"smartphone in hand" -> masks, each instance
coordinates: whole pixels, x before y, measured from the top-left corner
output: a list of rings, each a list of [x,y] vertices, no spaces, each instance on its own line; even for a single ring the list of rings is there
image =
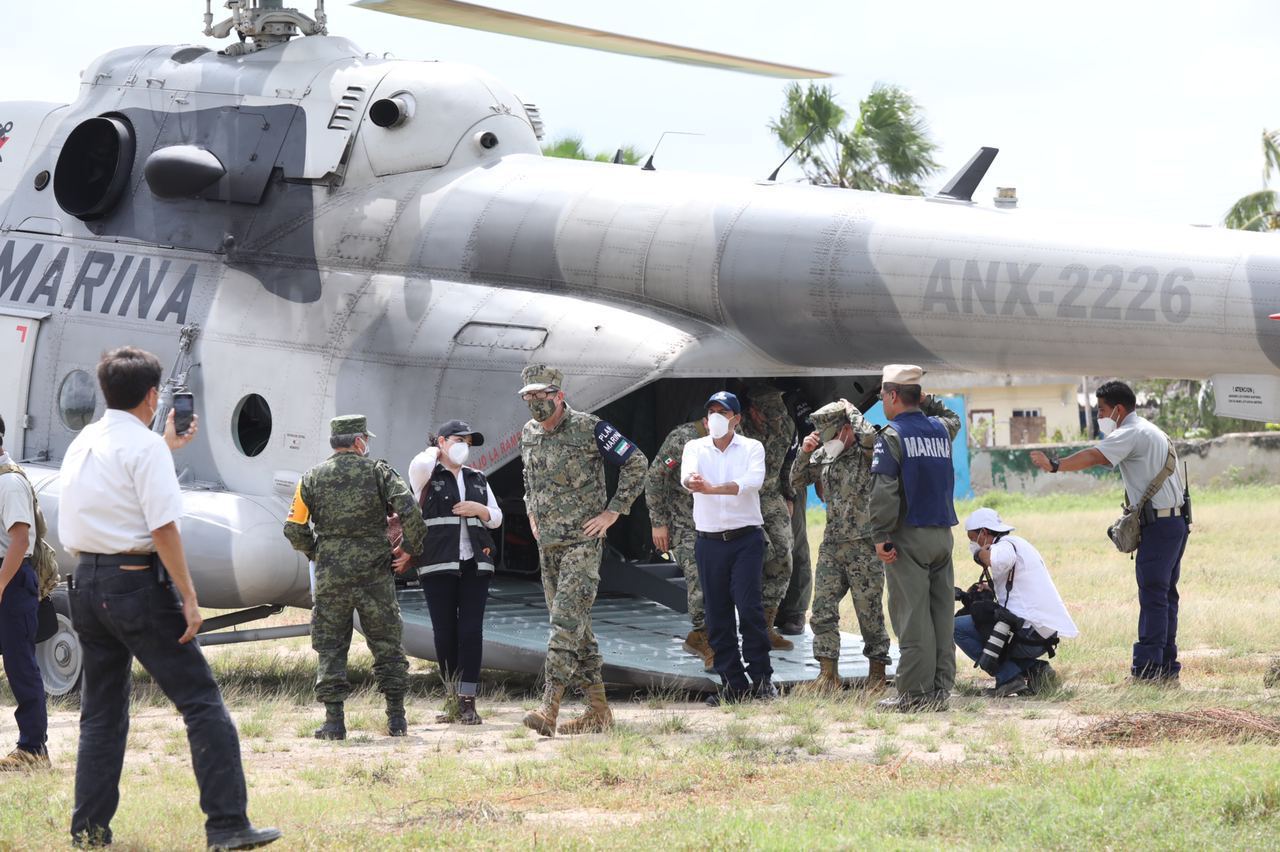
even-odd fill
[[[190,430],[194,415],[194,404],[193,393],[183,391],[174,393],[174,408],[175,416],[174,425],[176,434],[180,436],[184,435]]]

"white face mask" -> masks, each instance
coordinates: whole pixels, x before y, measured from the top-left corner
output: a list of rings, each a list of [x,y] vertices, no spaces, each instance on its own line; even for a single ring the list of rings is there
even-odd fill
[[[719,412],[708,415],[707,422],[708,433],[715,439],[722,438],[728,434],[730,430],[730,423],[729,419]]]
[[[833,460],[841,454],[845,448],[845,443],[838,438],[833,439],[825,442],[822,447],[827,459]]]
[[[982,548],[979,542],[970,540],[969,543],[969,548],[972,555],[976,555]]]
[[[469,459],[470,446],[464,442],[457,442],[450,445],[447,450],[447,454],[450,461],[455,465],[461,466]]]
[[[1114,419],[1108,417],[1098,419],[1098,427],[1100,432],[1104,437],[1110,435],[1116,429],[1118,424]]]

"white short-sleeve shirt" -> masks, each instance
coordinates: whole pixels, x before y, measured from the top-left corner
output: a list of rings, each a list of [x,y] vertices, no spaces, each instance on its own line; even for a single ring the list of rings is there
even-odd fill
[[[109,408],[101,419],[86,426],[71,444],[61,467],[58,521],[59,540],[70,554],[85,553],[110,554],[152,552],[156,549],[150,532],[182,518],[183,500],[171,453],[162,436],[153,432],[133,414]]]
[[[32,491],[21,475],[14,473],[0,475],[0,558],[8,549],[11,542],[9,531],[14,525],[19,523],[28,525],[28,543],[25,555],[30,556],[33,552],[35,540],[35,527]],[[12,460],[7,453],[0,452],[0,465],[13,464]]]
[[[1075,638],[1079,632],[1056,589],[1042,557],[1030,543],[1018,536],[1005,535],[990,547],[990,567],[994,589],[998,601],[1011,612],[1029,622],[1042,636],[1047,637],[1056,632],[1063,638]],[[1005,591],[1010,571],[1014,571],[1012,588]]]
[[[707,436],[689,441],[683,449],[680,480],[683,485],[693,473],[698,473],[711,484],[720,485],[735,481],[739,487],[738,495],[712,495],[693,492],[693,518],[695,529],[702,532],[723,532],[749,526],[763,526],[763,521],[760,507],[759,490],[765,478],[765,453],[761,442],[735,434],[723,452],[715,446],[712,437]]]
[[[1154,478],[1165,468],[1170,440],[1158,427],[1136,414],[1129,414],[1115,430],[1098,444],[1097,448],[1111,464],[1119,469],[1130,505],[1136,505]],[[1157,510],[1182,506],[1184,489],[1177,465],[1153,497],[1150,504]]]

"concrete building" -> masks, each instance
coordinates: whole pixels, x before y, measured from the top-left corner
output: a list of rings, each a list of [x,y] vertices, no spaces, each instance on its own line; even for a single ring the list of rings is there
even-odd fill
[[[1081,433],[1081,378],[1069,376],[1035,376],[1003,374],[931,373],[926,377],[927,390],[938,395],[960,395],[965,398],[970,446],[980,448],[1067,441],[1078,438]]]

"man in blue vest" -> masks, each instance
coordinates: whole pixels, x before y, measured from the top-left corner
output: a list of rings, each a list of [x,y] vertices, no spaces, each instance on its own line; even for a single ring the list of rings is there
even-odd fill
[[[889,617],[899,642],[901,655],[896,674],[897,697],[880,702],[881,707],[904,712],[946,709],[955,677],[953,550],[952,527],[958,523],[953,504],[954,478],[952,463],[952,441],[961,428],[960,418],[937,400],[923,397],[920,382],[924,371],[915,365],[888,365],[883,369],[881,397],[885,415],[891,422],[882,431],[873,453],[870,523],[878,557],[886,564]]]

